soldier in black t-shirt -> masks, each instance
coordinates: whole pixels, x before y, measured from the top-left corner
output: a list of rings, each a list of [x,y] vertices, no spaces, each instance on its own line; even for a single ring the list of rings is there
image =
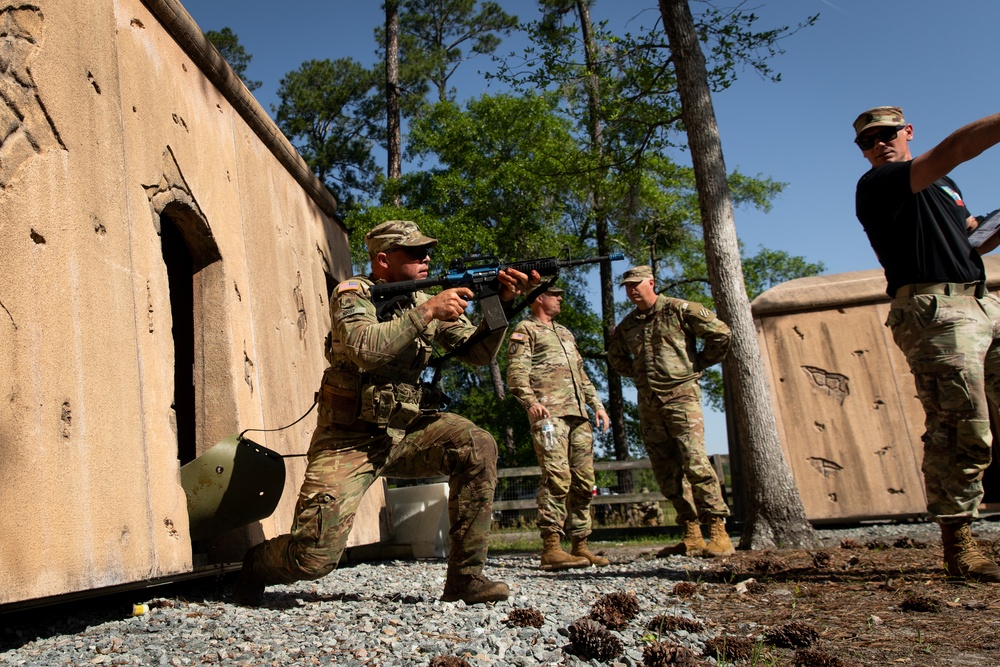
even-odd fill
[[[982,477],[991,460],[992,441],[986,395],[996,404],[1000,396],[1000,300],[986,293],[984,268],[980,255],[1000,245],[1000,237],[995,235],[975,249],[966,238],[977,223],[966,207],[959,188],[947,175],[955,167],[1000,142],[1000,113],[961,127],[929,151],[913,158],[908,147],[914,133],[899,107],[876,107],[861,114],[854,122],[855,142],[873,167],[857,182],[856,212],[885,271],[891,303],[887,321],[896,343],[906,356],[926,415],[923,467],[929,514],[941,525],[945,567],[950,575],[1000,583],[1000,568],[980,552],[970,530],[983,496]]]

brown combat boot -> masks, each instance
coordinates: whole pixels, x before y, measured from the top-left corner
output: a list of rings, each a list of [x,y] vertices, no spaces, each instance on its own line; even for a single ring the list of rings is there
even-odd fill
[[[659,558],[665,558],[672,555],[687,555],[691,556],[700,555],[706,546],[704,539],[701,532],[701,524],[697,521],[691,521],[689,522],[681,522],[680,525],[684,530],[684,534],[681,541],[675,545],[666,547],[660,550],[655,556]]]
[[[590,551],[587,537],[572,538],[572,544],[571,555],[573,556],[585,558],[594,566],[600,567],[609,565],[610,561],[606,558],[597,555]]]
[[[962,577],[990,583],[1000,583],[1000,568],[981,553],[971,531],[970,523],[948,524],[941,523],[941,527],[945,569],[948,575],[954,577]]]
[[[441,600],[448,602],[463,601],[468,605],[480,603],[502,601],[507,600],[509,593],[509,588],[505,583],[492,581],[481,574],[467,575],[455,574],[449,569],[444,590]]]
[[[258,544],[247,551],[243,561],[242,568],[234,585],[232,594],[235,601],[242,606],[257,607],[262,605],[266,582],[255,566],[256,555],[262,545]]]
[[[735,551],[725,527],[726,526],[725,519],[719,516],[713,516],[708,520],[709,534],[709,539],[705,546],[703,554],[706,557],[715,557],[733,555]]]
[[[556,533],[551,533],[543,536],[544,543],[541,558],[540,569],[544,571],[556,571],[574,568],[590,567],[591,563],[589,559],[572,555],[563,550],[560,543],[560,535]]]

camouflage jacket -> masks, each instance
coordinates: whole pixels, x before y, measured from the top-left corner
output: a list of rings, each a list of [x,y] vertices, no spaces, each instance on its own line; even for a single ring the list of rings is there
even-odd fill
[[[634,378],[637,389],[664,397],[674,390],[699,379],[702,370],[724,359],[729,349],[731,334],[729,327],[712,312],[700,304],[659,295],[653,307],[644,313],[637,309],[628,314],[614,330],[608,352],[609,365],[623,375]],[[698,353],[696,341],[700,338],[704,340],[703,350]]]
[[[572,416],[589,417],[586,409],[588,405],[595,411],[604,409],[594,386],[585,372],[583,360],[579,353],[572,333],[565,327],[557,323],[545,324],[533,316],[529,316],[514,327],[509,340],[507,382],[510,391],[526,409],[539,402],[543,404],[553,416]]]
[[[420,379],[432,356],[434,342],[447,350],[454,349],[476,333],[477,329],[464,315],[454,322],[434,320],[426,324],[415,308],[431,297],[421,292],[415,293],[411,305],[397,309],[387,321],[378,322],[375,306],[370,298],[370,288],[374,283],[370,277],[356,276],[339,284],[331,297],[331,334],[328,341],[327,356],[330,365],[325,372],[320,394],[320,426],[331,424],[358,427],[359,421],[383,428],[402,429],[421,412],[421,400]],[[491,334],[457,357],[474,365],[488,365],[501,346],[505,330],[500,330]]]

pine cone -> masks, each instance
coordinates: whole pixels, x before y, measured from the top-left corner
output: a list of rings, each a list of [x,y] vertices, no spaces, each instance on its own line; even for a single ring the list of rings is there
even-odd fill
[[[769,630],[764,635],[764,642],[777,647],[792,648],[808,647],[819,638],[819,633],[812,627],[802,622],[794,621]]]
[[[665,642],[656,642],[645,647],[643,651],[643,667],[697,667],[698,662],[691,651],[681,646],[672,645]]]
[[[506,622],[512,626],[540,628],[543,624],[544,618],[543,614],[538,610],[533,608],[515,608],[509,612]]]
[[[609,661],[621,655],[625,651],[622,642],[601,625],[591,619],[580,619],[569,625],[568,630],[570,641],[576,654],[589,659],[596,659],[603,662]]]

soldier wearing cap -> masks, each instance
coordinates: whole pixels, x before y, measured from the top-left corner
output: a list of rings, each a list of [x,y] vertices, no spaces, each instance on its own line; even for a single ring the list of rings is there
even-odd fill
[[[538,524],[544,545],[539,568],[548,571],[582,567],[609,565],[608,560],[591,552],[587,543],[591,527],[590,507],[595,479],[593,464],[593,434],[587,410],[588,406],[593,410],[597,426],[605,433],[611,424],[594,386],[587,375],[573,335],[567,328],[554,321],[561,311],[563,289],[551,287],[530,304],[532,314],[515,325],[509,340],[507,383],[510,391],[526,410],[532,426],[532,438],[541,473],[537,498]],[[560,546],[568,514],[572,553],[566,553]]]
[[[1000,113],[963,126],[925,153],[913,157],[909,148],[915,132],[898,106],[880,106],[861,113],[854,121],[855,141],[872,168],[861,177],[856,187],[856,213],[885,272],[891,304],[886,323],[907,359],[926,415],[923,465],[928,512],[941,526],[945,568],[950,575],[1000,583],[1000,568],[980,552],[970,529],[983,496],[982,477],[991,460],[992,441],[987,400],[1000,401],[1000,301],[986,293],[984,265],[979,255],[995,248],[1000,240],[995,234],[975,249],[967,238],[979,221],[970,215],[958,186],[947,176],[952,169],[1000,142]]]
[[[725,517],[729,516],[718,479],[706,455],[699,379],[702,370],[722,360],[727,355],[731,336],[728,326],[702,305],[657,294],[651,266],[638,266],[625,271],[621,280],[629,299],[637,307],[615,327],[608,351],[609,364],[624,376],[633,377],[637,390],[641,432],[661,493],[675,506],[677,523],[685,530],[682,542],[659,551],[658,556],[687,555],[721,556],[735,553],[725,527]],[[701,523],[708,524],[710,536],[707,544],[701,532]],[[697,345],[700,338],[704,347],[699,351]],[[685,480],[690,484],[690,491],[685,489]]]
[[[249,549],[234,589],[234,598],[243,605],[260,605],[266,585],[320,578],[333,570],[341,557],[362,495],[380,475],[421,478],[449,474],[450,555],[442,600],[472,603],[506,600],[509,587],[483,576],[496,478],[497,446],[492,436],[468,420],[427,403],[419,380],[431,357],[433,343],[454,350],[478,331],[464,315],[472,291],[463,287],[448,289],[434,296],[416,292],[411,302],[379,321],[369,291],[374,282],[394,282],[427,278],[429,251],[438,241],[422,234],[412,221],[388,221],[374,227],[365,237],[371,263],[371,275],[355,276],[337,285],[331,298],[332,328],[327,347],[328,366],[319,393],[319,415],[308,453],[308,467],[299,496],[292,531]],[[500,347],[505,331],[499,330],[461,351],[460,358],[475,365],[488,365]],[[501,272],[501,298],[507,302],[529,286],[529,279],[522,272]]]

